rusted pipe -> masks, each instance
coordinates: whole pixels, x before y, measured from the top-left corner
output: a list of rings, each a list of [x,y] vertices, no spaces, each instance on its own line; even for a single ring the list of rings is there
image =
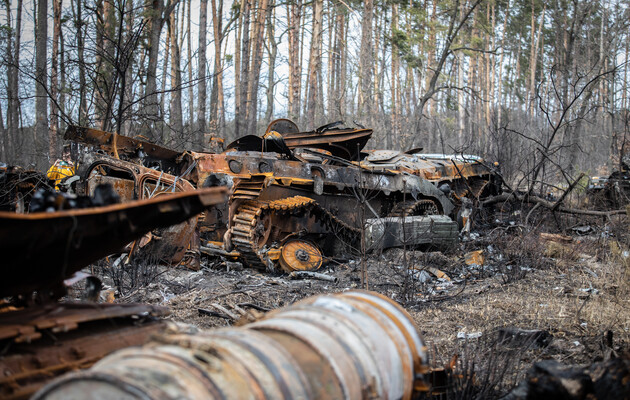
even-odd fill
[[[68,375],[47,385],[33,398],[51,400],[73,398],[102,399],[241,399],[410,399],[415,391],[427,389],[423,376],[428,370],[426,349],[409,315],[395,302],[377,293],[364,291],[351,291],[344,293],[311,297],[288,307],[267,313],[263,319],[240,328],[229,328],[193,334],[181,333],[166,335],[143,347],[121,350],[100,361],[87,371]]]

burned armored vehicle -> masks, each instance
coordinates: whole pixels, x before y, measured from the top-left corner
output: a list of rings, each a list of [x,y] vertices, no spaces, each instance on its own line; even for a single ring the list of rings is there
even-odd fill
[[[500,186],[491,170],[478,157],[462,156],[427,155],[389,151],[363,151],[373,130],[360,128],[340,128],[332,124],[307,132],[301,132],[289,120],[278,120],[271,123],[263,137],[247,136],[234,141],[222,154],[187,153],[182,156],[182,168],[191,171],[186,177],[198,186],[207,186],[217,182],[231,181],[233,185],[227,221],[215,221],[216,229],[207,248],[223,255],[236,255],[249,266],[264,269],[274,269],[279,265],[283,270],[317,269],[325,256],[333,256],[342,251],[364,251],[381,247],[424,244],[452,244],[458,240],[457,214],[464,198],[476,198],[497,192]]]
[[[152,182],[156,185],[158,176],[198,188],[225,185],[232,187],[229,202],[206,213],[197,220],[200,249],[207,254],[239,259],[248,266],[261,269],[316,270],[324,261],[324,257],[367,251],[380,247],[453,244],[457,241],[459,232],[457,218],[467,198],[474,199],[498,192],[500,185],[493,173],[477,156],[422,155],[416,151],[404,152],[364,149],[373,133],[371,129],[339,127],[340,123],[329,124],[312,131],[302,132],[292,121],[281,119],[272,122],[262,136],[250,135],[239,138],[220,153],[176,152],[139,140],[118,136],[116,146],[112,134],[84,128],[71,128],[65,138],[95,147],[106,153],[124,155],[132,170],[151,167],[156,170]],[[95,179],[93,174],[102,175],[98,179],[111,179],[112,173],[103,174],[100,168],[81,166],[83,182]],[[108,160],[107,171],[120,169],[121,160]],[[134,187],[135,195],[146,190]]]

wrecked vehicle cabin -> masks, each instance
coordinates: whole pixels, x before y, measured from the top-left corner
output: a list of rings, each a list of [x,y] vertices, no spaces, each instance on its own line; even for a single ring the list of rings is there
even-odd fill
[[[303,133],[292,121],[281,119],[272,122],[262,136],[248,135],[233,141],[222,153],[177,152],[148,142],[87,128],[69,127],[65,138],[98,150],[83,154],[79,166],[77,191],[88,195],[98,183],[111,183],[122,199],[145,199],[167,192],[187,191],[196,188],[226,185],[232,188],[229,201],[205,213],[197,219],[169,228],[168,234],[160,235],[161,246],[170,246],[170,251],[160,251],[174,263],[180,262],[187,251],[196,260],[200,253],[236,259],[250,267],[265,270],[316,270],[327,258],[359,253],[362,245],[368,250],[406,245],[452,245],[458,241],[459,228],[466,226],[472,203],[483,197],[500,192],[500,181],[479,157],[463,155],[421,154],[419,149],[406,152],[364,149],[372,135],[372,129],[339,127],[340,123],[331,124]]]

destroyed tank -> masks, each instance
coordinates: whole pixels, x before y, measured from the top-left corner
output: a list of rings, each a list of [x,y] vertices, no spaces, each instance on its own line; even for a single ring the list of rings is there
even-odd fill
[[[332,257],[344,252],[359,252],[382,247],[429,244],[454,244],[458,237],[457,215],[465,198],[474,199],[496,193],[500,185],[495,175],[478,156],[423,155],[413,151],[407,153],[381,150],[363,151],[372,134],[372,129],[338,127],[340,123],[330,124],[308,132],[301,132],[293,122],[284,119],[272,122],[263,136],[245,136],[231,143],[222,154],[190,153],[183,155],[181,169],[191,170],[190,174],[183,176],[198,185],[233,184],[227,219],[204,222],[215,227],[213,241],[206,242],[206,252],[237,257],[250,267],[274,270],[278,265],[285,271],[318,269],[325,257]],[[407,239],[400,234],[410,230]]]
[[[462,226],[465,222],[465,210],[469,201],[497,192],[501,186],[496,175],[479,157],[462,155],[420,154],[418,149],[406,152],[383,150],[363,150],[374,132],[370,129],[340,127],[341,123],[329,124],[304,133],[290,120],[280,119],[272,122],[262,136],[248,135],[233,141],[222,153],[178,152],[147,142],[105,132],[85,128],[69,127],[65,138],[90,146],[107,154],[91,155],[92,161],[79,167],[84,185],[91,179],[108,180],[119,190],[138,196],[137,173],[145,168],[153,169],[152,182],[159,178],[199,188],[228,185],[233,188],[228,204],[215,207],[198,218],[197,230],[201,239],[199,248],[206,254],[238,259],[248,266],[260,269],[313,270],[322,265],[324,258],[401,245],[453,245],[458,239],[458,215]],[[120,186],[123,177],[125,189]],[[114,154],[122,159],[113,160]],[[119,175],[125,170],[126,177]]]

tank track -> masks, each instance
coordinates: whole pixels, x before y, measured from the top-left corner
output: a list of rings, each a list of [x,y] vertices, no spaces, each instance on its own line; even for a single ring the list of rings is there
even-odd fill
[[[343,240],[354,240],[360,233],[360,229],[354,228],[350,226],[319,205],[315,200],[302,196],[296,196],[272,201],[256,200],[249,200],[240,205],[235,212],[230,229],[230,235],[233,246],[241,255],[242,261],[249,266],[258,269],[273,269],[273,266],[267,258],[264,246],[272,241],[268,231],[272,227],[265,227],[265,218],[270,218],[272,214],[284,216],[302,216],[307,213],[332,233],[339,236]],[[262,238],[264,242],[258,242]]]

